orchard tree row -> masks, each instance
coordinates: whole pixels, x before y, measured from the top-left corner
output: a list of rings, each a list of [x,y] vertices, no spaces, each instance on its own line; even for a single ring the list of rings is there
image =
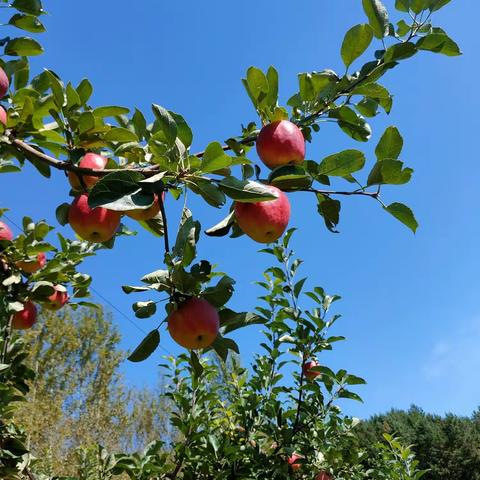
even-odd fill
[[[21,377],[31,373],[13,374],[12,359],[16,341],[11,329],[29,328],[36,322],[36,303],[52,309],[83,304],[92,278],[75,270],[84,258],[106,248],[114,248],[116,237],[133,233],[122,223],[126,216],[157,237],[163,237],[164,265],[141,278],[142,286],[122,286],[124,293],[142,293],[148,297],[132,305],[138,319],[157,315],[157,303],[166,296],[166,314],[128,358],[134,362],[143,361],[157,349],[163,324],[177,343],[190,351],[186,373],[194,388],[205,368],[199,353],[213,350],[225,361],[230,349],[238,353],[236,342],[224,335],[252,324],[263,324],[270,342],[295,345],[290,349],[300,360],[300,371],[295,414],[284,418],[290,441],[277,443],[276,453],[287,454],[303,414],[304,392],[315,378],[331,393],[335,383],[341,384],[341,396],[356,399],[357,395],[344,389],[347,372],[329,373],[316,356],[332,343],[324,336],[325,320],[321,313],[335,300],[320,289],[306,294],[321,307],[301,310],[296,306],[306,280],[291,281],[300,263],[289,263],[290,203],[298,192],[309,192],[317,199],[317,211],[330,231],[337,232],[341,209],[340,197],[368,197],[413,231],[419,227],[412,211],[405,204],[384,201],[384,187],[408,183],[414,172],[400,160],[404,141],[396,126],[387,127],[378,141],[373,160],[356,148],[335,152],[322,159],[314,159],[306,146],[316,134],[324,136],[323,123],[335,123],[349,137],[360,143],[368,141],[373,133],[368,121],[379,113],[390,113],[394,98],[379,80],[407,59],[423,51],[453,56],[461,54],[457,45],[443,29],[432,24],[433,14],[451,1],[447,0],[396,0],[395,7],[403,17],[395,23],[380,0],[362,0],[367,22],[352,27],[341,42],[340,54],[345,68],[341,74],[328,69],[298,75],[298,88],[283,105],[279,99],[279,77],[275,68],[249,68],[242,82],[259,118],[223,142],[213,141],[200,152],[191,152],[193,132],[182,115],[154,103],[150,114],[120,106],[91,106],[93,87],[87,78],[77,85],[62,81],[52,69],[31,76],[28,57],[43,53],[41,44],[29,35],[43,32],[43,6],[40,0],[0,1],[1,11],[11,29],[27,31],[26,36],[3,38],[4,56],[0,63],[0,96],[4,99],[0,115],[0,173],[21,172],[27,162],[48,178],[56,171],[67,173],[72,198],[58,205],[56,215],[60,225],[69,225],[79,240],[71,241],[58,234],[58,246],[45,240],[52,227],[25,217],[22,234],[15,238],[7,221],[0,224],[2,313],[1,320],[3,375],[9,376],[5,405],[9,412],[15,389],[26,393]],[[196,246],[202,235],[201,223],[188,207],[188,191],[200,196],[210,207],[227,210],[225,218],[203,232],[215,237],[248,235],[255,243],[270,244],[264,251],[271,254],[287,268],[272,267],[263,286],[276,293],[270,299],[275,309],[258,308],[254,313],[232,311],[227,304],[233,294],[235,279],[213,270],[214,259],[197,259]],[[175,223],[168,217],[169,203],[181,200],[185,203],[180,219]],[[281,350],[278,345],[268,350],[270,375],[274,377],[274,358]],[[184,467],[185,449],[179,453],[175,478]],[[291,297],[291,304],[276,290],[279,284]],[[264,413],[269,421],[279,415],[276,409]],[[319,387],[315,401],[323,405],[323,394]],[[289,453],[290,471],[299,462]],[[363,64],[358,61],[366,53],[372,58]],[[261,161],[255,162],[251,154],[254,147]],[[315,422],[303,431],[321,427]],[[191,433],[191,424],[182,434]],[[326,406],[332,406],[335,394]]]

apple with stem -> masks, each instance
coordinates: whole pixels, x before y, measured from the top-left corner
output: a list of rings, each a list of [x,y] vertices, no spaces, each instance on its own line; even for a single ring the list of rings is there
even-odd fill
[[[77,235],[83,239],[95,243],[101,243],[110,240],[115,234],[120,224],[120,213],[116,211],[106,209],[102,207],[90,208],[88,204],[88,194],[83,194],[75,198],[69,208],[68,215],[68,222]]]
[[[69,296],[65,288],[61,285],[55,285],[54,288],[55,292],[51,294],[43,304],[47,310],[56,311],[62,308],[69,300]]]
[[[0,221],[0,241],[3,240],[13,241],[13,234],[10,228],[4,222]]]
[[[168,330],[174,341],[185,348],[190,349],[203,349],[210,346],[217,338],[220,326],[219,316],[217,310],[205,299],[193,297],[187,300],[182,304],[168,316]]]
[[[32,301],[28,301],[23,304],[23,310],[17,312],[13,315],[12,322],[12,328],[17,330],[28,329],[32,327],[35,324],[37,316],[37,310],[35,305]]]
[[[289,201],[285,193],[273,186],[266,186],[277,198],[261,202],[249,203],[235,202],[234,210],[237,223],[241,230],[251,238],[260,243],[270,243],[276,241],[283,234],[287,227],[289,222],[291,209]]]
[[[46,258],[45,253],[41,252],[35,257],[35,260],[27,259],[29,260],[23,260],[16,262],[16,266],[25,273],[33,274],[43,268],[46,264]]]
[[[98,170],[103,170],[108,162],[107,158],[101,155],[89,152],[80,160],[78,166],[82,168],[88,168]],[[88,175],[80,175],[74,172],[69,172],[68,177],[70,184],[74,190],[80,191],[83,190],[82,181],[81,183],[80,177],[82,178],[85,188],[89,189],[99,181],[99,177]]]
[[[303,373],[307,380],[312,381],[316,379],[317,377],[321,376],[321,372],[314,370],[314,368],[319,366],[319,363],[315,360],[309,360],[304,363],[302,367]]]
[[[283,120],[273,122],[263,127],[260,132],[257,139],[256,144],[257,153],[262,161],[268,168],[272,169],[289,164],[301,164],[305,158],[305,140],[302,131],[293,123],[287,120]]]

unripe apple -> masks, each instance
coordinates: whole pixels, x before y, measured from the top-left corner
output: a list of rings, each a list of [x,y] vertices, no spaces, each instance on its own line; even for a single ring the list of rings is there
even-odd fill
[[[14,314],[12,321],[12,328],[17,329],[29,329],[35,324],[37,315],[37,310],[35,305],[32,301],[27,301],[23,306],[23,310]]]
[[[11,230],[4,222],[0,221],[0,241],[3,240],[9,240],[9,241],[13,240],[13,234]]]
[[[101,155],[93,153],[87,153],[79,162],[78,166],[82,168],[88,168],[98,170],[103,170],[108,162],[107,158]],[[82,190],[82,185],[80,181],[79,175],[73,172],[69,172],[68,177],[70,184],[74,190]],[[99,181],[99,177],[86,175],[81,175],[84,184],[87,189],[90,189],[93,185]]]
[[[260,243],[270,243],[276,241],[284,232],[288,225],[290,217],[290,204],[286,195],[280,190],[272,185],[267,187],[277,198],[273,200],[268,200],[263,202],[249,203],[236,202],[234,207],[237,223],[242,231],[254,240]]]
[[[120,213],[115,211],[106,209],[102,207],[90,208],[88,204],[88,197],[85,193],[75,198],[69,208],[68,217],[69,224],[78,235],[85,240],[96,243],[101,243],[110,240],[114,235],[120,224]]]
[[[54,286],[55,292],[47,298],[47,301],[43,304],[46,309],[53,311],[59,310],[61,308],[68,302],[69,296],[67,292],[63,286],[57,285]]]
[[[298,471],[302,466],[302,464],[297,462],[303,458],[304,457],[296,453],[294,453],[286,459],[288,463],[290,468],[294,471]]]
[[[0,106],[0,123],[4,125],[5,127],[7,124],[7,112],[3,106]]]
[[[326,472],[320,472],[315,478],[315,480],[333,480],[333,477]]]
[[[299,164],[303,162],[305,157],[305,139],[300,129],[293,123],[287,120],[283,120],[273,122],[263,127],[260,132],[257,139],[256,144],[257,153],[264,164],[271,169],[274,169],[281,166],[289,164]]]
[[[16,262],[16,266],[21,270],[26,273],[30,273],[31,274],[36,272],[42,268],[46,265],[46,258],[45,253],[41,252],[36,256],[36,260],[24,260]]]
[[[305,362],[302,367],[304,375],[309,381],[314,381],[317,377],[321,376],[321,372],[313,370],[312,369],[312,368],[320,366],[318,362],[314,360],[310,360]]]
[[[7,94],[9,87],[9,80],[5,72],[1,67],[0,69],[0,98],[2,98]]]
[[[155,193],[153,204],[149,208],[145,209],[136,209],[124,212],[127,216],[138,221],[143,221],[151,219],[155,217],[160,211],[160,205],[158,199],[158,197]],[[165,192],[162,192],[162,202],[165,198]]]
[[[180,345],[188,349],[202,349],[211,345],[215,340],[218,334],[220,325],[219,316],[217,311],[212,305],[202,298],[191,298],[179,306],[179,308],[171,313],[168,318],[168,329],[173,339]]]

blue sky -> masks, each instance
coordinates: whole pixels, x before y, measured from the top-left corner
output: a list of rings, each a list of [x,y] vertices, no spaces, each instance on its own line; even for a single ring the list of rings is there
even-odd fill
[[[344,202],[339,236],[329,233],[316,213],[315,201],[306,194],[292,195],[292,225],[300,229],[293,243],[297,254],[306,261],[302,271],[311,281],[344,298],[335,309],[344,315],[334,331],[349,338],[323,359],[330,366],[347,369],[368,379],[368,385],[359,389],[366,404],[345,404],[345,411],[362,417],[394,407],[405,408],[414,403],[429,411],[468,414],[479,405],[480,385],[476,380],[480,364],[480,281],[478,277],[480,221],[475,211],[480,203],[476,108],[480,106],[476,85],[479,38],[475,33],[480,4],[474,0],[455,1],[436,15],[434,22],[444,28],[460,45],[465,55],[453,59],[427,53],[405,62],[382,81],[395,95],[393,113],[373,120],[373,140],[367,145],[354,143],[333,124],[322,129],[308,149],[307,157],[317,160],[346,148],[365,148],[372,162],[374,145],[387,125],[396,124],[406,140],[402,160],[415,169],[413,181],[405,187],[385,188],[385,201],[403,201],[414,209],[421,225],[415,236],[367,198],[347,198]],[[280,72],[282,101],[296,90],[296,73],[327,68],[343,72],[339,50],[345,31],[353,25],[365,22],[360,0],[242,1],[173,2],[112,0],[72,2],[45,1],[50,16],[44,18],[49,32],[41,38],[47,53],[33,62],[37,71],[46,66],[75,83],[87,75],[95,86],[93,104],[137,106],[149,114],[152,101],[183,114],[195,132],[194,150],[239,133],[240,124],[257,119],[239,80],[251,64],[265,69],[272,63]],[[157,325],[159,319],[135,320],[129,305],[138,298],[121,294],[120,285],[137,283],[141,275],[161,267],[163,243],[142,233],[136,238],[121,238],[113,252],[103,252],[83,267],[94,276],[94,287],[146,331]],[[0,176],[1,207],[11,207],[11,217],[17,221],[25,214],[55,223],[54,208],[67,199],[68,184],[59,172],[48,182],[27,166],[23,175]],[[267,258],[257,254],[258,245],[248,239],[201,239],[200,256],[216,260],[222,270],[237,278],[237,290],[231,306],[242,311],[253,307],[258,290],[253,284],[266,266]],[[124,364],[123,369],[129,382],[140,385],[156,383],[160,352],[142,365]],[[258,328],[253,327],[236,335],[246,364],[259,349]],[[122,347],[131,349],[144,335],[115,311],[113,316],[123,335]],[[193,200],[190,207],[205,228],[216,222],[224,213]],[[161,344],[173,354],[180,351],[164,333]],[[393,14],[393,1],[385,2]],[[67,228],[59,227],[64,234],[72,235]]]

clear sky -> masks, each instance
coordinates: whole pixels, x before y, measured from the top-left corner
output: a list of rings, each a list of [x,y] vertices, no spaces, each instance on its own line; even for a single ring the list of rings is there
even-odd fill
[[[412,402],[429,411],[468,414],[480,404],[480,348],[479,242],[480,220],[476,212],[480,202],[478,148],[477,88],[479,39],[476,22],[480,14],[480,3],[475,0],[455,0],[435,16],[434,22],[444,28],[460,45],[465,55],[453,59],[425,52],[407,61],[381,81],[395,94],[393,112],[373,120],[373,140],[366,146],[349,139],[334,125],[325,126],[308,148],[308,158],[317,159],[347,148],[365,148],[372,163],[374,147],[385,126],[396,124],[406,139],[402,159],[416,171],[409,186],[385,188],[385,201],[403,201],[413,208],[421,225],[415,236],[368,198],[345,199],[339,235],[328,233],[316,211],[314,199],[303,193],[290,196],[293,208],[291,225],[300,229],[293,243],[296,251],[306,262],[302,270],[312,282],[344,297],[335,309],[344,315],[334,331],[349,338],[321,360],[334,368],[346,368],[367,379],[368,385],[358,389],[366,404],[346,403],[347,412],[363,417],[394,407],[407,408]],[[46,66],[75,83],[87,75],[96,87],[92,104],[138,106],[149,114],[152,101],[183,114],[195,132],[194,151],[213,140],[220,141],[239,132],[241,124],[257,119],[239,80],[251,64],[265,69],[272,63],[280,72],[281,98],[284,102],[296,88],[296,73],[331,68],[344,72],[338,51],[347,28],[365,21],[360,0],[226,1],[86,0],[75,2],[44,1],[50,15],[44,18],[48,31],[41,39],[47,53],[34,61],[36,71]],[[159,319],[136,320],[131,311],[131,302],[147,298],[123,295],[121,284],[136,284],[142,275],[161,267],[163,242],[141,233],[135,238],[120,238],[114,251],[107,251],[86,262],[83,268],[94,276],[94,287],[145,331],[155,327]],[[24,173],[0,176],[0,207],[9,207],[16,222],[25,214],[55,223],[55,206],[67,200],[68,184],[58,171],[49,182],[27,166]],[[221,269],[238,279],[232,307],[242,311],[253,307],[258,290],[253,284],[266,266],[267,257],[257,255],[258,244],[245,237],[240,239],[201,239],[200,255],[215,260]],[[123,369],[129,382],[140,385],[156,382],[161,351],[142,364],[125,364]],[[253,326],[235,336],[246,364],[259,349],[259,328]],[[116,311],[114,320],[123,334],[123,348],[133,348],[144,335]],[[223,212],[194,201],[190,205],[205,229],[223,217]],[[173,354],[180,351],[164,333],[161,344]],[[394,15],[393,0],[385,2]],[[65,235],[72,235],[68,228],[59,227]]]

